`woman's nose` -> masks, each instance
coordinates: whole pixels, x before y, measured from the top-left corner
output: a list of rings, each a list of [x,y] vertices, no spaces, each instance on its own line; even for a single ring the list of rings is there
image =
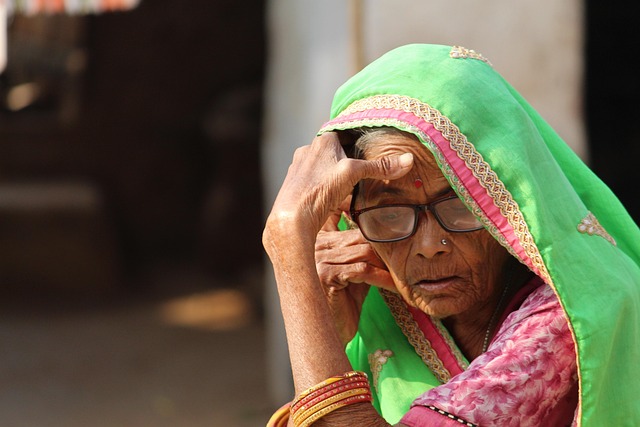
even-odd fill
[[[413,238],[414,252],[418,255],[428,258],[432,258],[440,254],[450,253],[451,249],[451,244],[448,232],[441,227],[432,212],[428,211],[420,215],[419,220],[418,228]]]

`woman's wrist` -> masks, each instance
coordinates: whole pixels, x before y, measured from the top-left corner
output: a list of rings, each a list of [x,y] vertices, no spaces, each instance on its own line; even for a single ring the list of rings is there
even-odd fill
[[[310,225],[308,220],[302,220],[300,215],[287,212],[280,213],[272,213],[268,218],[265,225],[262,238],[264,247],[270,257],[272,253],[276,254],[286,252],[300,251],[301,250],[315,252],[315,241],[318,231]]]

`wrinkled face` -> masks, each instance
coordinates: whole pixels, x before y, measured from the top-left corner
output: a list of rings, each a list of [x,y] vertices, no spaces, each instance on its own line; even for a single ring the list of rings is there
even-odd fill
[[[431,212],[421,213],[416,234],[404,240],[391,243],[370,243],[390,271],[399,292],[407,302],[431,316],[442,319],[450,316],[471,314],[475,311],[485,311],[502,291],[504,267],[510,256],[486,230],[457,233],[448,232],[439,225]],[[367,160],[410,152],[414,154],[414,168],[401,179],[387,182],[367,180],[360,184],[360,195],[356,203],[357,208],[396,203],[424,204],[454,193],[438,167],[433,156],[424,145],[409,137],[392,135],[385,135],[370,142],[365,149],[364,155]],[[423,182],[421,186],[414,185],[417,178]],[[441,242],[446,239],[446,246]]]

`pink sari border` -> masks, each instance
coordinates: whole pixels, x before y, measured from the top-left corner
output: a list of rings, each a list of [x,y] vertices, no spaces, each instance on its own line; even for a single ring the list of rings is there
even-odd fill
[[[475,424],[471,424],[463,421],[459,421],[457,417],[452,418],[433,410],[422,406],[415,406],[402,418],[400,422],[408,427],[422,427],[426,426],[433,427],[449,427],[471,425],[475,426]]]
[[[451,349],[451,344],[447,342],[429,316],[420,310],[409,306],[407,306],[414,319],[425,337],[429,342],[443,364],[445,368],[449,371],[452,377],[462,373],[465,369],[460,363]]]
[[[502,214],[488,193],[465,163],[451,147],[449,142],[432,124],[409,112],[391,109],[373,109],[358,112],[344,116],[340,116],[335,119],[324,124],[322,129],[338,129],[349,123],[376,120],[391,120],[401,122],[418,129],[431,139],[457,177],[469,194],[476,202],[484,214],[502,235],[515,253],[537,274],[539,273],[524,250],[513,228]]]

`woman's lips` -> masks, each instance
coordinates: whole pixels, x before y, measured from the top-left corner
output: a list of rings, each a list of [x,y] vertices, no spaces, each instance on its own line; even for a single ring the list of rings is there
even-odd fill
[[[429,292],[435,292],[440,291],[449,287],[453,285],[457,278],[458,277],[452,276],[451,277],[447,277],[434,280],[423,280],[417,283],[413,286],[419,287],[419,288]]]

